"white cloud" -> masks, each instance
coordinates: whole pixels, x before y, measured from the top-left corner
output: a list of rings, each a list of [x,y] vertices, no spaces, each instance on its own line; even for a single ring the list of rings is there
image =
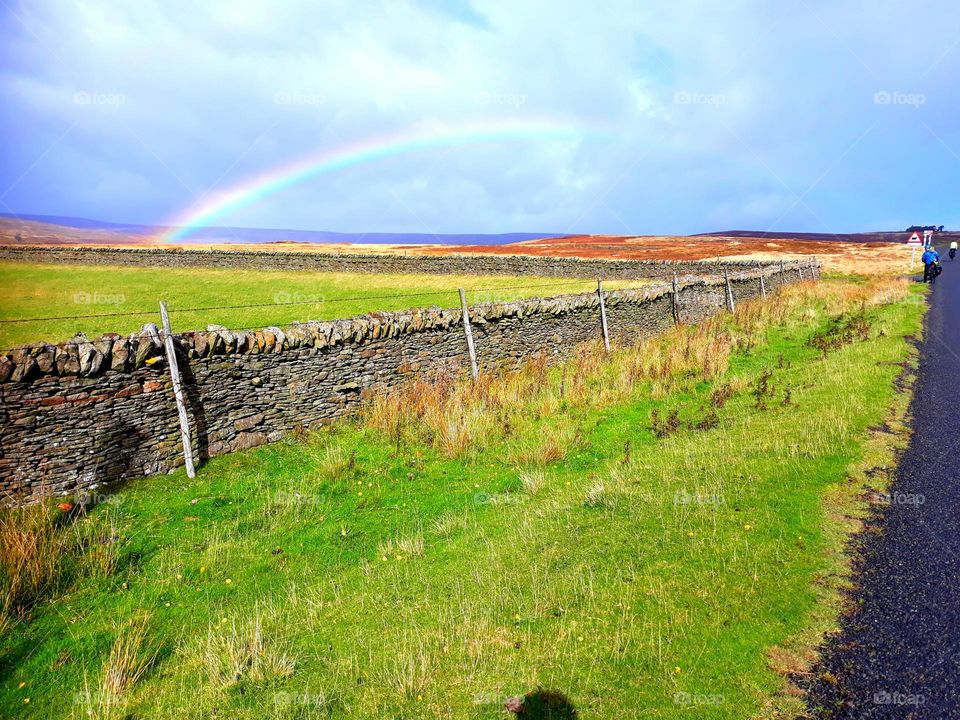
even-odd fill
[[[643,2],[612,0],[588,6],[573,2],[479,0],[451,5],[394,0],[369,3],[224,0],[207,3],[109,0],[36,0],[18,5],[0,26],[2,115],[0,129],[11,140],[0,168],[0,192],[36,162],[4,202],[24,211],[101,216],[105,219],[163,221],[215,184],[221,188],[326,146],[432,123],[446,125],[515,116],[561,119],[608,128],[612,138],[573,144],[542,140],[420,153],[318,178],[223,219],[224,223],[359,230],[376,221],[381,229],[454,231],[565,230],[622,232],[622,221],[636,232],[705,230],[775,222],[796,194],[811,193],[787,221],[812,229],[856,227],[854,209],[871,217],[903,217],[931,205],[903,180],[905,166],[945,150],[931,131],[960,154],[960,134],[948,120],[958,98],[950,80],[960,62],[949,28],[960,16],[960,8],[942,1],[925,9],[881,5],[864,14],[860,2],[773,4],[743,0],[709,8],[694,0]],[[924,93],[922,108],[875,105],[875,92]],[[871,198],[886,194],[894,182],[903,207],[870,209]],[[125,98],[123,104],[73,102],[78,91]],[[938,165],[940,186],[952,180],[960,161]],[[855,193],[863,202],[833,202],[831,193]],[[892,137],[900,149],[895,163],[883,152]],[[76,127],[37,163],[37,159],[72,124]]]

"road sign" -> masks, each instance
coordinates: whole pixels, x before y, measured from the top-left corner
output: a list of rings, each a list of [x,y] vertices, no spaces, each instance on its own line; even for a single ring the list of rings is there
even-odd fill
[[[918,233],[914,231],[907,241],[907,245],[921,245],[922,241]]]

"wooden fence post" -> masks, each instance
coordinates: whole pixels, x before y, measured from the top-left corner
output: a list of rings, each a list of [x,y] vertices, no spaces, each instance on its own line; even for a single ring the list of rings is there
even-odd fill
[[[782,259],[779,264],[780,265],[779,272],[779,286],[781,290],[785,283],[784,267],[784,263]]]
[[[607,319],[601,279],[598,278],[597,290],[599,301],[602,333],[605,350],[608,354],[610,351],[610,344],[608,330]]]
[[[471,372],[474,379],[478,378],[478,367],[468,308],[464,288],[458,288],[461,304],[463,323],[471,365]]]
[[[674,272],[672,282],[672,312],[675,325],[680,325],[680,320],[678,298],[678,281],[677,274]]]
[[[724,271],[725,287],[726,291],[727,309],[732,313],[734,312],[735,308],[731,285],[727,268],[725,266]]]
[[[760,276],[760,286],[761,298],[766,299],[765,277],[762,270]]]
[[[165,351],[170,373],[178,413],[186,471],[189,478],[195,478],[195,469],[192,452],[192,447],[189,424],[175,349],[166,303],[160,300],[160,308],[162,327],[162,337],[165,347]]]

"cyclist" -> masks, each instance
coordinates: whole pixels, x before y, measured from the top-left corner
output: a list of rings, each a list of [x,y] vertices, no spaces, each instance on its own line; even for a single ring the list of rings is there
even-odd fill
[[[923,282],[932,282],[940,272],[940,257],[935,248],[931,246],[924,251],[921,257],[924,267],[924,271]]]
[[[955,240],[950,243],[949,250],[949,258],[953,261],[957,252],[958,244],[959,243]]]

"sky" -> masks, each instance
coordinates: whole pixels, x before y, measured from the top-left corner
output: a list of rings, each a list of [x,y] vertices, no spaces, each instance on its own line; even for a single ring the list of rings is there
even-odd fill
[[[124,223],[168,224],[196,220],[199,209],[306,159],[399,137],[459,136],[465,128],[524,127],[513,136],[389,152],[247,195],[209,221],[223,225],[363,232],[507,232],[680,234],[738,229],[843,232],[904,228],[913,224],[960,225],[960,122],[960,33],[960,3],[944,0],[775,0],[623,0],[362,0],[136,0],[0,0],[0,212],[77,216]]]

